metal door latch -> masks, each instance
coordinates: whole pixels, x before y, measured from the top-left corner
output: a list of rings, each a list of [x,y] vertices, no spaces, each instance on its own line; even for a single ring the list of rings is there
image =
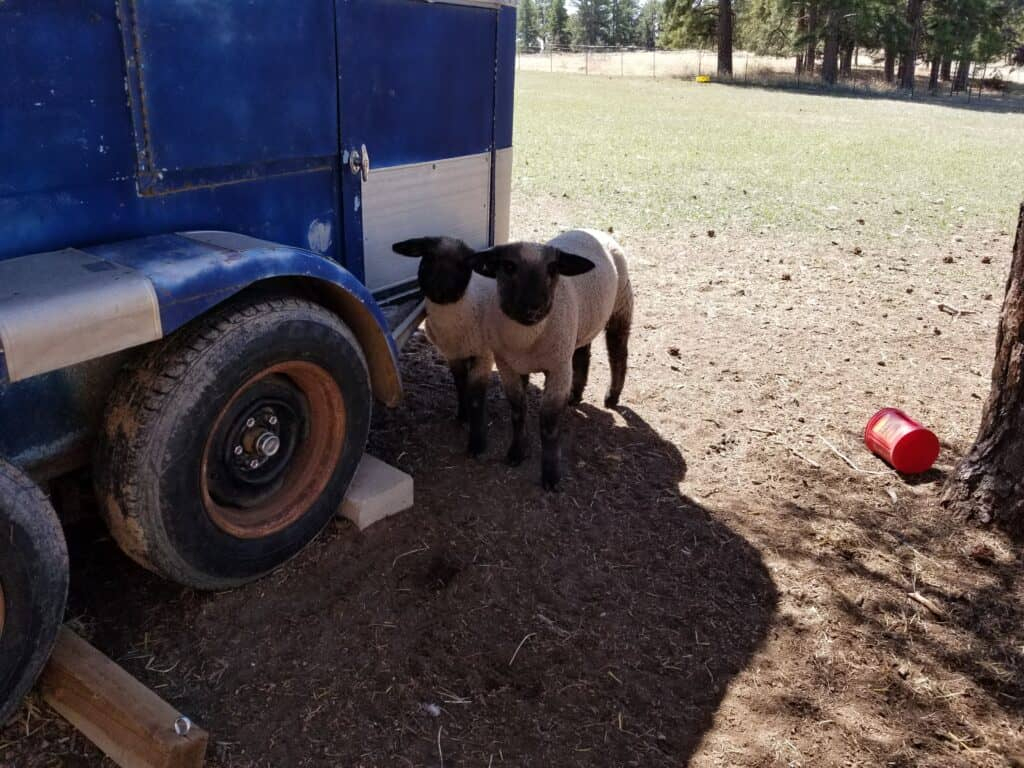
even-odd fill
[[[359,150],[354,150],[349,153],[349,167],[352,174],[361,175],[363,183],[367,182],[370,171],[370,158],[365,144],[362,144]]]

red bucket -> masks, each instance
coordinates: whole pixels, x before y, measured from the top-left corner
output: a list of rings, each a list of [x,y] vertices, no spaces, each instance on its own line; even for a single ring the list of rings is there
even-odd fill
[[[876,413],[869,421],[864,433],[864,441],[869,450],[881,457],[900,473],[909,474],[918,474],[929,470],[934,464],[940,452],[939,440],[933,432],[911,418],[902,411],[894,408],[885,408]]]

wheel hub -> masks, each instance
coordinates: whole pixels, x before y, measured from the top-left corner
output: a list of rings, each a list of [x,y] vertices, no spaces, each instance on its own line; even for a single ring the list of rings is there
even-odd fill
[[[224,531],[240,538],[260,538],[285,528],[297,519],[325,486],[338,461],[344,441],[346,415],[344,401],[335,381],[322,369],[309,363],[294,362],[277,365],[243,385],[221,412],[209,434],[203,456],[201,481],[204,503],[212,521]]]

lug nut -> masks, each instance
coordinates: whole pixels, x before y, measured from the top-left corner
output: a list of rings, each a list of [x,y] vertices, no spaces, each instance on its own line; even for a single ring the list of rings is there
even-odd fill
[[[234,449],[234,455],[239,456],[243,455],[243,448],[241,445],[237,445]]]
[[[246,427],[250,428],[254,427],[256,422],[254,418],[250,417],[246,422]]]
[[[271,415],[268,419],[268,423],[272,426],[277,425],[278,421],[277,417],[273,415]]]
[[[249,465],[250,469],[254,469],[258,468],[259,464],[259,461],[255,459],[251,460],[250,459]]]

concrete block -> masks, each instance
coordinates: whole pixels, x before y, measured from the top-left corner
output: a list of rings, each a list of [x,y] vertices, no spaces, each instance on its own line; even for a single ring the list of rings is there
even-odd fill
[[[354,523],[362,531],[385,518],[412,507],[414,500],[414,484],[411,476],[366,453],[362,459],[341,510],[343,515]]]

